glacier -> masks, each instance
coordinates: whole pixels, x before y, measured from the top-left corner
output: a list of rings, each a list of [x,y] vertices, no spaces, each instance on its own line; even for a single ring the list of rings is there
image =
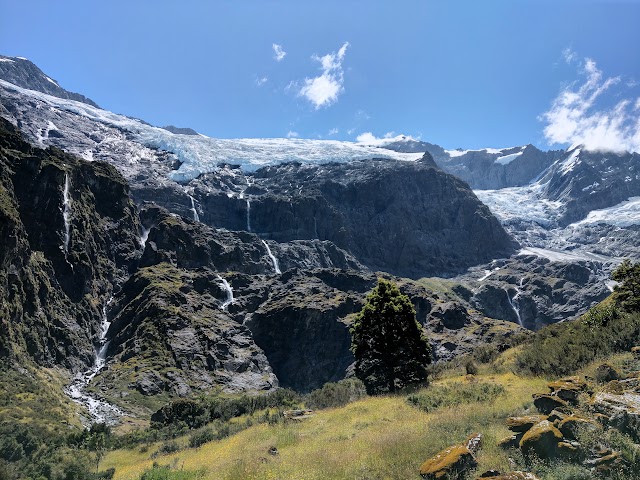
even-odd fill
[[[315,164],[377,158],[406,161],[416,161],[423,157],[421,153],[401,153],[383,148],[345,141],[284,138],[256,138],[218,139],[201,136],[174,134],[161,128],[152,126],[140,120],[115,113],[73,100],[63,99],[39,92],[22,88],[0,79],[0,87],[43,101],[49,108],[73,113],[103,124],[123,130],[131,134],[133,140],[148,147],[172,152],[182,162],[178,169],[168,173],[169,178],[177,182],[186,183],[204,173],[216,171],[220,164],[230,164],[239,165],[244,171],[253,171],[265,166],[294,161]]]

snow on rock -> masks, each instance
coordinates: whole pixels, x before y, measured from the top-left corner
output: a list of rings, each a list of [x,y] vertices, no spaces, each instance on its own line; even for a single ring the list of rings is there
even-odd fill
[[[517,158],[523,154],[525,150],[524,146],[519,152],[514,153],[498,157],[495,161],[495,163],[503,165],[506,165],[510,163]]]
[[[599,210],[594,210],[590,212],[585,219],[574,223],[568,226],[574,228],[579,226],[600,224],[601,223],[622,227],[628,227],[634,225],[640,225],[640,197],[632,197],[627,200],[611,207]]]
[[[148,125],[139,120],[120,115],[80,102],[54,97],[43,93],[25,89],[0,79],[0,86],[39,100],[51,107],[80,115],[94,121],[127,131],[135,141],[149,147],[173,152],[183,164],[176,170],[169,173],[169,178],[179,182],[187,182],[201,174],[215,171],[221,163],[240,165],[246,171],[253,171],[264,166],[293,161],[305,163],[316,163],[341,162],[379,158],[413,161],[419,160],[423,154],[408,154],[356,143],[331,140],[287,139],[280,138],[262,139],[216,139],[200,136],[174,134],[161,128]]]

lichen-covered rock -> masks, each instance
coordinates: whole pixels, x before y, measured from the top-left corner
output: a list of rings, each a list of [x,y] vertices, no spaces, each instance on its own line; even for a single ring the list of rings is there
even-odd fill
[[[580,417],[575,415],[571,415],[560,421],[557,426],[563,435],[565,437],[571,439],[577,439],[577,436],[581,430],[595,430],[599,428],[599,425],[591,419]]]
[[[545,394],[537,394],[533,396],[534,400],[533,403],[537,410],[542,414],[547,415],[551,413],[555,409],[559,409],[561,410],[566,409],[570,406],[566,401],[556,396]]]
[[[579,394],[584,391],[585,391],[587,386],[585,382],[576,377],[570,377],[549,383],[548,386],[553,395],[558,397],[566,401],[574,403],[577,402]]]
[[[468,449],[466,445],[462,444],[452,446],[440,452],[432,458],[424,462],[420,468],[419,472],[423,479],[428,480],[441,480],[451,478],[469,471],[477,466],[477,462],[472,452]]]
[[[559,453],[558,444],[564,439],[561,433],[550,421],[546,420],[535,425],[529,430],[524,435],[520,442],[520,447],[525,455],[533,453],[543,459],[557,457]]]
[[[532,427],[537,424],[549,418],[545,415],[529,415],[527,416],[513,417],[509,417],[506,422],[507,427],[512,431],[519,433],[523,433],[527,431]]]
[[[499,441],[498,440],[497,446],[505,450],[513,448],[518,448],[521,439],[524,434],[525,433],[521,433],[517,435],[512,435],[505,437]]]

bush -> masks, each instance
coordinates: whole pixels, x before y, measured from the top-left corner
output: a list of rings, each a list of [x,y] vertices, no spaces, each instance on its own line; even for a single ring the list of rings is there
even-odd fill
[[[168,455],[174,453],[175,453],[181,450],[180,446],[175,442],[171,441],[172,442],[167,442],[163,443],[155,453],[154,456],[161,455]]]
[[[470,359],[468,359],[465,363],[465,370],[468,375],[477,375],[478,371],[478,367],[474,361]]]
[[[366,396],[366,390],[362,381],[354,378],[342,380],[336,383],[326,383],[323,387],[308,394],[305,398],[305,405],[311,409],[317,409],[334,408],[342,406]]]
[[[215,433],[212,429],[208,428],[203,429],[193,433],[189,438],[189,444],[190,448],[195,448],[199,447],[204,444],[216,439]]]
[[[560,376],[571,374],[594,360],[616,353],[629,351],[640,339],[640,314],[610,314],[611,310],[596,306],[596,313],[590,312],[583,316],[583,321],[566,322],[548,326],[535,333],[516,358],[516,364],[520,369],[537,375]],[[601,325],[595,328],[594,324]]]
[[[419,393],[410,395],[407,398],[408,403],[421,409],[427,412],[433,411],[439,408],[449,407],[467,403],[484,402],[494,399],[505,392],[505,388],[497,383],[455,383],[450,385],[436,386]]]

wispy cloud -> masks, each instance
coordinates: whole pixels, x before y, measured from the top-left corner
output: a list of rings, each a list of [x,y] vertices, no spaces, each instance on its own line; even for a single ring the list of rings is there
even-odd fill
[[[567,47],[567,48],[563,49],[562,53],[563,59],[564,57],[565,62],[569,64],[576,60],[577,60],[578,57],[575,51],[574,52],[571,48]]]
[[[333,128],[329,130],[328,135],[328,136],[332,136],[338,134],[339,132],[338,128]]]
[[[299,133],[295,131],[291,131],[291,129],[287,134],[287,138],[297,138],[299,137]]]
[[[375,146],[382,146],[396,141],[407,140],[417,140],[415,137],[409,136],[401,134],[397,135],[392,131],[386,133],[381,137],[377,137],[370,132],[366,132],[361,134],[356,137],[356,141],[363,144]]]
[[[256,85],[259,87],[263,85],[268,81],[268,77],[264,76],[262,77],[257,77],[255,81]]]
[[[308,100],[318,109],[324,106],[328,106],[336,102],[340,93],[344,91],[344,74],[342,65],[349,43],[345,42],[339,50],[320,57],[314,55],[312,59],[320,63],[322,72],[319,76],[311,78],[305,78],[304,83],[298,94],[304,97]]]
[[[287,53],[284,51],[282,46],[278,44],[274,43],[273,42],[272,47],[272,48],[274,52],[274,59],[279,62],[283,60]]]
[[[640,100],[636,98],[625,98],[610,106],[602,105],[612,101],[611,88],[621,84],[621,77],[606,78],[593,60],[587,58],[580,64],[580,73],[584,78],[583,83],[575,82],[563,89],[553,102],[551,108],[539,118],[545,122],[544,135],[550,144],[580,144],[590,150],[633,151],[640,151],[640,117],[638,110]],[[564,55],[571,63],[577,58],[572,51]]]

